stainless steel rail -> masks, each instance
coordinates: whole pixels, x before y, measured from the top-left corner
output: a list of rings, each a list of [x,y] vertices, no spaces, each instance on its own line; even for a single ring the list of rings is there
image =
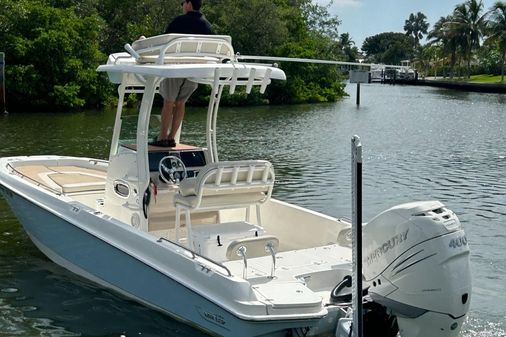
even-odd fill
[[[226,271],[227,275],[231,277],[232,276],[233,276],[231,272],[227,267],[220,263],[204,256],[198,254],[184,246],[177,243],[173,241],[167,239],[163,237],[161,237],[156,241],[160,243],[162,242],[166,242],[184,250],[192,255],[192,259],[195,260],[198,258],[207,261],[216,266]]]
[[[19,176],[24,179],[28,180],[37,186],[47,190],[60,196],[63,195],[63,192],[47,186],[43,184],[42,184],[30,177],[21,173],[14,168],[9,162],[6,166],[11,172]]]

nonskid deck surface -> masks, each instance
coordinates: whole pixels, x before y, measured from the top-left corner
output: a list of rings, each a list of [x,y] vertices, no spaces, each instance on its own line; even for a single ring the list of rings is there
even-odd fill
[[[18,166],[14,169],[24,177],[38,184],[60,193],[73,193],[93,191],[103,191],[105,187],[107,175],[105,171],[71,165],[63,166],[48,166],[47,165],[26,165]]]
[[[274,283],[283,283],[296,281],[298,279],[304,279],[310,276],[314,278],[324,279],[328,278],[328,282],[332,282],[330,275],[334,275],[342,274],[336,270],[345,270],[350,267],[351,259],[351,250],[336,244],[331,244],[325,246],[280,252],[276,254],[276,264],[275,277],[271,279],[272,256],[265,256],[256,258],[248,259],[247,264],[247,275],[246,277],[251,284]],[[242,260],[228,261],[223,263],[233,274],[242,277],[244,268],[244,264]],[[312,290],[317,293],[320,287],[316,285]],[[317,277],[319,273],[322,277]],[[319,281],[320,285],[323,283]]]

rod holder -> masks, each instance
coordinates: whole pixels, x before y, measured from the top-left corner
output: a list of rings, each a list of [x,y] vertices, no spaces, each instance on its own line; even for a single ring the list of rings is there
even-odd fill
[[[247,254],[246,256],[247,249],[245,246],[241,246],[237,249],[236,254],[241,257],[242,257],[244,266],[243,269],[243,279],[247,279]]]
[[[276,252],[274,248],[274,244],[272,242],[268,242],[265,247],[265,251],[270,253],[272,257],[272,263],[270,279],[275,277],[276,261]]]
[[[140,57],[140,56],[133,48],[129,43],[128,43],[124,45],[124,49],[133,57],[136,59],[139,59]]]

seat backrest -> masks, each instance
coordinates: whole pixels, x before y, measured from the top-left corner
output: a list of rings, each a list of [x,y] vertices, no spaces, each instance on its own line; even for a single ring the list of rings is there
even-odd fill
[[[245,252],[246,258],[253,258],[262,256],[271,255],[268,246],[271,245],[272,249],[276,252],[279,247],[279,239],[274,236],[270,235],[265,235],[261,236],[239,239],[231,242],[227,248],[226,256],[228,260],[236,260],[244,258],[238,252],[241,247],[246,248]]]
[[[166,34],[137,40],[133,42],[132,47],[141,57],[136,61],[143,63],[156,63],[160,64],[167,63],[198,63],[199,61],[204,63],[211,62],[220,62],[224,59],[232,59],[234,56],[234,51],[231,42],[231,37],[225,35]]]
[[[183,196],[190,196],[194,195],[200,197],[229,194],[250,193],[264,193],[267,199],[271,196],[275,178],[273,166],[270,162],[262,160],[248,160],[244,161],[225,161],[208,164],[201,169],[196,179],[188,179],[183,181],[180,185],[180,194]]]
[[[179,185],[179,193],[175,199],[176,205],[185,205],[191,209],[218,209],[246,207],[250,205],[259,205],[265,203],[271,196],[275,178],[273,166],[270,162],[261,160],[251,160],[249,161],[226,161],[209,164],[203,167],[196,178],[191,178],[183,180]]]

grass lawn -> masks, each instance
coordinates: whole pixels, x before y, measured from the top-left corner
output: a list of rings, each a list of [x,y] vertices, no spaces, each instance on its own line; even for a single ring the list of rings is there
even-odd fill
[[[482,74],[478,75],[472,75],[470,80],[467,82],[474,83],[501,83],[501,76],[499,75],[495,76],[486,74]],[[505,77],[505,82],[502,83],[505,84],[506,84],[506,79]]]

